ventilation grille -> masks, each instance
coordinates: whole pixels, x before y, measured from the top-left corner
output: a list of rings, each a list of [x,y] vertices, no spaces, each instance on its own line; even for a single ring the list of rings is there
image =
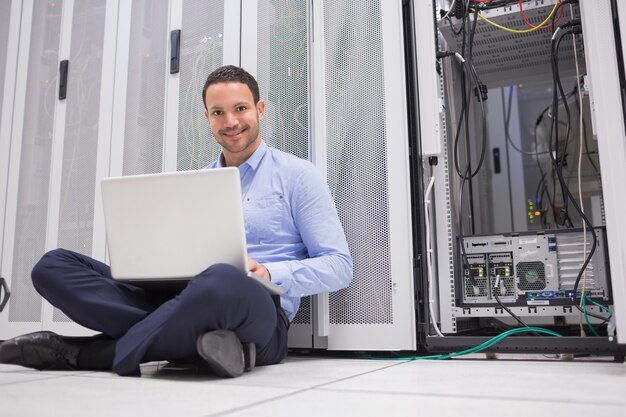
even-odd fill
[[[557,252],[560,288],[566,290],[574,290],[575,282],[587,256],[589,255],[593,241],[592,235],[588,232],[586,242],[586,249],[582,231],[581,233],[563,234],[557,236]],[[597,282],[593,257],[586,268],[585,274],[581,278],[585,279],[584,288],[587,290],[604,288]],[[598,242],[601,243],[601,235],[598,233]],[[580,288],[584,287],[581,279]]]
[[[305,159],[309,159],[308,92],[308,50],[306,0],[294,0],[287,2],[279,2],[268,0],[259,1],[258,8],[259,17],[257,38],[258,56],[258,72],[257,76],[262,96],[266,102],[266,113],[261,126],[262,136],[270,145]]]
[[[123,170],[123,175],[127,175],[162,172],[165,108],[166,58],[166,48],[169,39],[168,22],[168,8],[161,3],[144,0],[134,0],[132,4],[132,10],[127,87],[125,131]]]
[[[470,269],[474,279],[474,284],[469,276],[470,273],[464,265],[464,277],[465,299],[471,299],[481,298],[485,299],[489,298],[489,282],[486,269],[485,256],[483,255],[467,255],[467,263]]]
[[[466,299],[480,298],[489,299],[489,291],[488,280],[484,277],[480,278],[475,276],[474,278],[476,285],[472,285],[469,277],[465,277],[465,295]]]
[[[387,166],[386,152],[385,105],[381,19],[379,1],[335,1],[324,1],[324,29],[326,56],[326,108],[328,151],[328,179],[354,260],[354,276],[350,287],[330,295],[330,324],[375,324],[392,323],[392,283],[390,272]]]
[[[204,116],[204,101],[201,93],[208,75],[222,65],[224,34],[224,0],[188,0],[183,3],[183,15],[181,40],[180,85],[178,128],[177,171],[203,168],[219,156],[220,148],[216,142],[210,130],[209,124]]]
[[[61,190],[59,224],[58,246],[88,255],[92,254],[95,183],[98,136],[98,120],[99,116],[104,28],[106,5],[98,0],[90,0],[75,3],[72,24],[72,43],[68,78],[73,81],[68,84],[66,105],[67,105],[63,154],[64,152]],[[69,318],[59,310],[55,308],[53,312],[53,321],[70,322]]]
[[[546,283],[545,266],[543,262],[519,262],[516,266],[516,274],[518,281],[518,288],[523,291],[542,290],[546,288]]]
[[[308,96],[308,45],[306,27],[306,0],[298,0],[287,2],[278,2],[270,0],[259,0],[258,5],[257,44],[257,77],[261,98],[266,101],[265,115],[261,123],[261,134],[265,141],[271,146],[305,159],[309,159]],[[311,297],[304,297],[293,321],[294,324],[311,324]]]
[[[515,286],[513,277],[501,277],[497,289],[495,286],[495,278],[491,277],[490,290],[493,296],[494,291],[500,298],[507,297],[511,297],[516,298]]]
[[[68,78],[73,81],[68,84],[63,159],[58,246],[91,256],[93,235],[94,203],[98,132],[98,121],[100,106],[100,89],[106,5],[97,0],[75,3],[72,25],[72,47],[70,53],[70,63]]]
[[[309,324],[312,322],[311,317],[311,297],[304,297],[301,299],[301,303],[297,313],[292,322],[294,324]]]
[[[60,31],[62,1],[58,1],[56,8],[50,8],[46,2],[35,2],[33,6],[33,23],[31,27],[31,45],[27,78],[26,97],[30,98],[23,125],[18,194],[11,282],[11,297],[9,303],[9,322],[41,322],[42,300],[33,287],[30,276],[32,267],[44,253],[45,245],[48,203],[49,177],[51,158],[51,141],[53,130],[58,64],[58,50]],[[50,80],[45,83],[40,80]]]

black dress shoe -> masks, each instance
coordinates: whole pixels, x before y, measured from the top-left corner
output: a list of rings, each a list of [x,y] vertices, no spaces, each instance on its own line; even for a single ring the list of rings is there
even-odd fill
[[[52,332],[46,331],[41,331],[16,337],[0,344],[0,363],[19,365],[40,370],[78,370],[77,358],[80,348],[67,342],[60,336]]]
[[[212,372],[219,376],[227,378],[231,378],[239,376],[245,371],[249,371],[255,366],[256,358],[256,348],[254,343],[246,343],[242,344],[234,332],[229,330],[218,330],[202,334],[197,341],[197,353],[205,360]]]

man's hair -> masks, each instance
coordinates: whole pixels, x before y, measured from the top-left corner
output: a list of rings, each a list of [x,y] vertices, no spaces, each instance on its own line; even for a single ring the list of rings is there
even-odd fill
[[[220,83],[236,82],[246,84],[253,95],[254,103],[255,104],[259,103],[260,97],[258,83],[254,77],[242,68],[231,65],[226,65],[214,70],[208,77],[205,83],[202,93],[202,100],[206,109],[206,103],[205,99],[206,91],[210,85]]]

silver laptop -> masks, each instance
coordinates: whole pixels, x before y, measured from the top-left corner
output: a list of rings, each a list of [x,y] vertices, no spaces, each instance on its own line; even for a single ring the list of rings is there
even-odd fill
[[[247,253],[239,174],[237,167],[117,177],[103,179],[101,185],[109,259],[113,278],[143,284],[174,282],[184,283],[213,264],[222,263],[233,265],[259,282],[273,294],[281,294],[285,289],[248,272],[247,266]]]

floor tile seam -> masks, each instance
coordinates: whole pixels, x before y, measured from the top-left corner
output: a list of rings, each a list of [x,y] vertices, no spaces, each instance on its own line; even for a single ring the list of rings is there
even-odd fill
[[[322,383],[305,388],[297,389],[291,392],[279,395],[237,407],[228,410],[210,414],[202,417],[218,417],[223,416],[255,407],[261,405],[270,403],[309,391],[313,391],[325,386],[376,372],[385,369],[400,365],[400,363],[394,363],[394,364],[373,370],[368,371],[327,382]]]
[[[403,396],[435,397],[448,398],[487,400],[521,401],[530,402],[549,403],[568,404],[589,405],[604,406],[606,405],[622,407],[626,406],[626,402],[608,402],[604,401],[600,402],[575,400],[560,400],[557,398],[553,400],[549,399],[539,399],[535,398],[531,400],[527,400],[522,398],[507,396],[465,395],[460,395],[440,393],[393,391],[386,391],[359,389],[336,389],[324,387],[316,387],[315,390],[327,392],[365,394],[370,395],[383,394]]]
[[[28,383],[46,381],[48,380],[65,378],[68,376],[62,375],[43,375],[42,373],[41,377],[37,377],[34,379],[17,381],[3,382],[0,381],[0,386],[11,385],[24,384]]]

